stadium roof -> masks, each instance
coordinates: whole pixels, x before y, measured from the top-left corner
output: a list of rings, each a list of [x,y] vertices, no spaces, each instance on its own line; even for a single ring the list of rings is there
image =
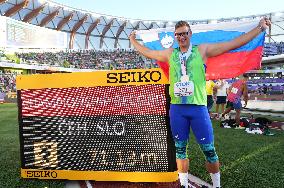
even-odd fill
[[[145,20],[131,19],[109,15],[102,14],[70,7],[48,0],[0,0],[0,14],[21,21],[35,25],[61,31],[67,32],[69,37],[69,48],[80,48],[84,49],[93,48],[97,49],[100,48],[131,48],[128,37],[132,30],[142,29],[161,28],[174,26],[175,22],[163,20]],[[267,13],[260,15],[254,15],[230,18],[223,18],[216,20],[186,20],[191,24],[226,22],[249,19],[259,19],[260,17],[267,16],[272,20],[272,26],[269,31],[267,37],[267,42],[276,41],[284,41],[284,12],[280,12],[276,13]]]

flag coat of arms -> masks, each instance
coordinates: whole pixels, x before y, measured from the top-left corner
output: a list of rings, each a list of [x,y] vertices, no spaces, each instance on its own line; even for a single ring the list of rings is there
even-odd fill
[[[265,32],[263,32],[246,44],[236,49],[230,51],[218,56],[208,58],[206,65],[206,79],[208,80],[232,78],[240,75],[250,70],[257,69],[261,67],[262,54],[265,37]],[[206,24],[192,25],[191,29],[193,33],[191,39],[192,45],[198,45],[206,43],[215,43],[228,42],[248,32],[257,26],[259,22],[257,21],[237,21],[235,22],[226,22],[214,24]],[[160,29],[143,30],[137,31],[137,35],[141,38],[145,46],[154,50],[161,50],[172,47],[173,48],[177,48],[178,44],[174,36],[174,28],[158,28]],[[163,70],[168,77],[169,66],[168,62],[156,62]]]

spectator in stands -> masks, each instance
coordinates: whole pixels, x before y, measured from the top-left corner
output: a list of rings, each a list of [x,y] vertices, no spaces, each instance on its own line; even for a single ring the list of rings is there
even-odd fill
[[[258,82],[257,87],[257,93],[260,95],[262,95],[262,88],[260,84]]]
[[[241,99],[242,95],[245,103],[244,107],[246,107],[248,100],[248,93],[247,84],[248,76],[249,75],[245,74],[241,76],[239,80],[235,82],[229,87],[228,92],[228,99],[226,109],[222,114],[222,121],[224,117],[224,116],[230,112],[231,110],[235,109],[236,113],[235,119],[236,123],[236,126],[234,127],[239,127],[240,125],[240,115],[242,107]]]
[[[268,87],[268,94],[271,95],[272,93],[272,91],[273,87],[271,83]]]
[[[6,71],[4,73],[0,73],[0,86],[2,91],[7,93],[10,92],[16,92],[16,84],[15,79],[17,74],[16,72]]]
[[[262,90],[264,95],[267,95],[268,88],[266,84],[263,84],[263,86]]]
[[[209,57],[213,57],[242,46],[257,36],[270,25],[269,19],[261,19],[258,26],[247,33],[229,42],[212,44],[201,44],[198,46],[194,46],[190,43],[192,32],[188,23],[184,21],[179,21],[175,26],[175,34],[179,47],[174,49],[170,48],[163,50],[151,50],[139,43],[136,39],[135,31],[130,34],[129,38],[131,43],[140,53],[149,58],[158,60],[160,62],[169,62],[169,72],[171,104],[170,109],[170,123],[172,131],[172,135],[175,142],[177,163],[181,187],[188,188],[188,169],[189,163],[187,153],[187,147],[190,128],[191,128],[206,158],[206,167],[212,179],[214,188],[220,187],[220,180],[219,161],[215,149],[214,144],[212,124],[207,110],[205,69],[204,65]],[[188,70],[187,67],[193,67]]]

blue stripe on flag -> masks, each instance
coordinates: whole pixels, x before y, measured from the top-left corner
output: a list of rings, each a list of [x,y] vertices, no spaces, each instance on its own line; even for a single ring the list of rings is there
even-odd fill
[[[195,45],[199,45],[205,43],[217,43],[230,41],[246,33],[235,31],[229,31],[215,30],[217,31],[212,31],[196,33],[193,34],[191,40],[194,46]],[[260,46],[263,46],[264,44],[263,36],[265,35],[265,32],[263,32],[260,34],[248,43],[246,45],[242,46],[241,47],[231,51],[231,52],[235,52],[250,51]]]

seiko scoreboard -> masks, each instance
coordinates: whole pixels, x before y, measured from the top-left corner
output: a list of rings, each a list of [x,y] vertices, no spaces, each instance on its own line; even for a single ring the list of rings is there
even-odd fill
[[[168,182],[177,180],[174,144],[171,135],[168,112],[169,102],[167,80],[160,69],[139,70],[107,71],[102,71],[83,73],[68,73],[37,75],[22,75],[17,77],[20,140],[21,156],[21,177],[26,178],[84,180],[113,181],[150,182]]]

